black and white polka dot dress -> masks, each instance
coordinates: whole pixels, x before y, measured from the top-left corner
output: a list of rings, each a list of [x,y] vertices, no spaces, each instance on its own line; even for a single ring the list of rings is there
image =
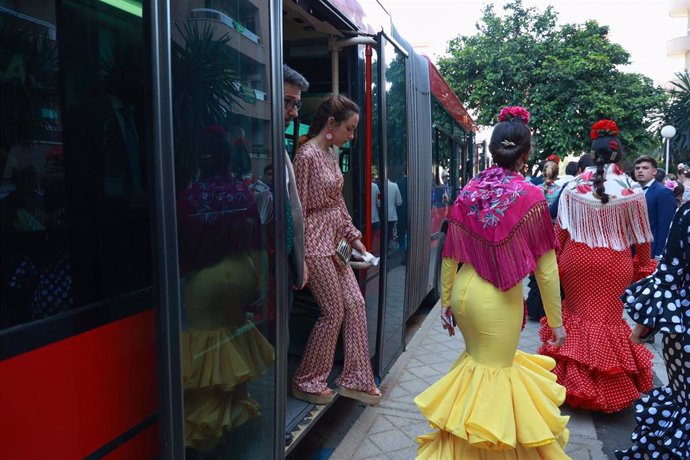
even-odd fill
[[[636,403],[636,415],[637,425],[632,435],[633,447],[615,453],[618,459],[690,459],[690,351],[690,203],[685,203],[675,215],[662,258],[655,273],[629,287],[623,297],[630,317],[636,322],[663,334],[663,353],[669,381],[668,386],[656,388]]]

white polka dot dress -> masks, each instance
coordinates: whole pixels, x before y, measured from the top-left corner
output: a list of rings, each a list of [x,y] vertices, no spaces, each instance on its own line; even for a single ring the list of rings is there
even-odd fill
[[[654,389],[635,404],[637,425],[632,435],[633,446],[615,453],[618,459],[690,459],[690,418],[688,397],[690,393],[690,298],[690,203],[686,203],[676,214],[669,234],[664,252],[655,273],[629,287],[623,297],[630,317],[635,321],[663,335],[663,353],[670,385]]]
[[[567,389],[566,403],[572,407],[607,412],[615,412],[627,407],[653,387],[652,354],[642,345],[635,345],[629,340],[630,328],[623,318],[623,304],[619,297],[635,279],[639,279],[641,270],[649,274],[653,269],[649,243],[635,245],[636,252],[634,260],[630,250],[619,251],[602,247],[593,248],[570,239],[568,232],[557,227],[557,234],[561,247],[558,262],[564,297],[562,306],[563,322],[567,337],[565,344],[561,347],[551,347],[547,342],[551,337],[551,330],[543,320],[540,333],[543,344],[538,351],[555,359],[557,364],[553,372],[558,376],[558,382]]]

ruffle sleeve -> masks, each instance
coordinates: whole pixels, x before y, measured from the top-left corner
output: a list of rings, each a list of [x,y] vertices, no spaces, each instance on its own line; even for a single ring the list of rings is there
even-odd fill
[[[677,213],[672,224],[663,254],[653,274],[629,286],[621,297],[632,320],[649,328],[656,332],[671,334],[678,333],[685,333],[690,325],[690,278],[688,269],[690,265],[690,207],[686,204]]]

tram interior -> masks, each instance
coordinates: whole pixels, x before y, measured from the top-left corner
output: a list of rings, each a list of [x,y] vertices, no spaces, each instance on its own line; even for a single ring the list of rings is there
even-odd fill
[[[287,143],[288,152],[292,158],[296,150],[292,136],[296,126],[300,126],[298,133],[303,133],[309,124],[316,108],[324,96],[332,92],[332,74],[329,38],[333,36],[337,37],[342,35],[334,26],[311,15],[293,2],[285,2],[283,19],[284,41],[283,46],[285,63],[304,75],[310,84],[309,91],[302,94],[303,105],[300,111],[300,120],[293,120],[293,126],[288,127],[286,137],[290,138]],[[292,377],[298,366],[312,328],[319,314],[319,307],[307,288],[296,292],[289,320],[288,381],[289,389]],[[294,398],[288,393],[286,409],[287,432],[292,431],[294,427],[311,410],[311,404]],[[341,93],[347,94],[347,82],[341,78],[347,72],[348,52],[341,52],[339,60]],[[348,209],[352,212],[352,191],[350,175],[344,167],[345,183],[344,193]],[[335,363],[329,380],[335,379],[342,367],[342,346],[339,342],[336,352]],[[341,151],[341,166],[343,156]]]

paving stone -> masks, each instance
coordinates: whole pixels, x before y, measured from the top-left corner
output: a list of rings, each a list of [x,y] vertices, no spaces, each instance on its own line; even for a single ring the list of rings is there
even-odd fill
[[[414,397],[434,383],[448,371],[465,347],[461,336],[449,337],[441,327],[437,317],[441,308],[437,305],[409,343],[406,351],[396,362],[382,385],[384,395],[381,405],[367,407],[333,454],[332,459],[373,459],[380,460],[386,458],[398,460],[415,459],[417,450],[416,436],[433,431],[427,420],[421,415],[413,401]],[[562,412],[571,417],[568,427],[571,433],[570,442],[565,450],[574,460],[602,460],[607,458],[602,452],[602,444],[597,439],[592,419],[588,412],[572,410],[563,405]],[[539,323],[528,321],[521,337],[518,349],[530,353],[535,353],[540,344],[538,336]],[[660,343],[657,350],[650,348],[656,354],[655,359],[659,359]],[[659,360],[657,367],[663,367],[663,361]]]
[[[396,429],[372,435],[368,438],[383,452],[388,452],[402,448],[412,447],[416,446],[414,439],[409,437],[403,432]]]
[[[349,457],[353,459],[357,459],[380,458],[384,453],[371,441],[367,439],[363,439],[359,445],[353,457]],[[335,451],[331,458],[336,460],[340,457],[337,457]]]
[[[369,430],[368,435],[379,433],[390,430],[395,428],[395,424],[391,423],[385,416],[382,415],[377,417]]]
[[[386,453],[388,458],[394,460],[412,460],[416,459],[418,446],[417,445],[409,447],[403,449],[392,452]]]

